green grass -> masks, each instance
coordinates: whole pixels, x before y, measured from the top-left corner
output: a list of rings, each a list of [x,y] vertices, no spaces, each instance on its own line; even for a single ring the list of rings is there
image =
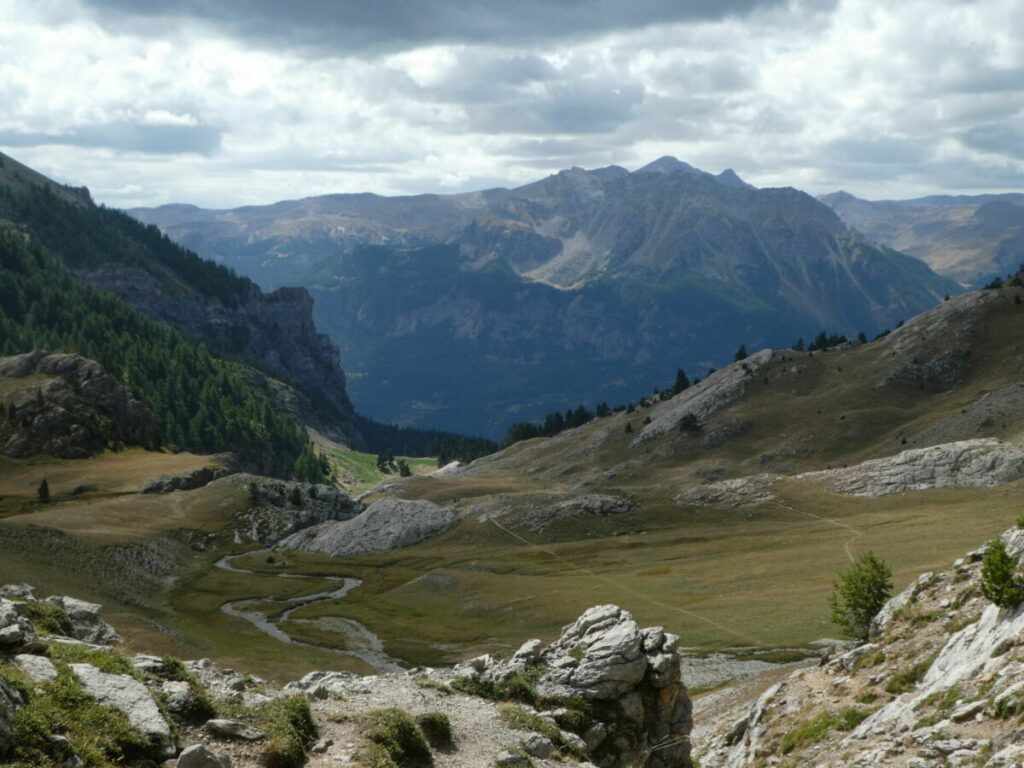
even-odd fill
[[[158,751],[132,727],[123,713],[112,707],[100,705],[85,692],[66,664],[58,665],[58,678],[43,685],[32,696],[28,705],[17,711],[13,725],[14,759],[16,764],[36,766],[56,766],[63,756],[55,753],[49,737],[53,734],[62,735],[70,741],[72,750],[81,758],[87,768],[112,768],[136,760],[159,759]]]
[[[394,764],[402,768],[414,768],[432,765],[433,761],[430,747],[422,730],[408,713],[396,708],[371,711],[365,716],[369,727],[366,735],[368,740],[382,749]]]
[[[851,731],[870,715],[870,711],[860,710],[853,708],[846,708],[838,712],[823,712],[811,719],[801,723],[784,735],[779,745],[779,752],[784,755],[819,742],[832,730]]]
[[[898,671],[890,677],[885,686],[885,691],[896,695],[911,691],[925,676],[934,661],[935,657],[934,656]]]
[[[25,603],[22,615],[32,621],[37,631],[48,634],[57,634],[67,636],[71,636],[73,630],[70,619],[65,610],[57,605],[43,601],[32,600]]]
[[[434,749],[448,750],[454,745],[454,738],[451,723],[448,717],[440,712],[428,712],[417,717],[416,722],[430,746]]]
[[[377,468],[377,455],[359,452],[330,445],[322,447],[333,466],[342,485],[354,495],[369,489],[381,481],[387,479],[398,479],[398,471],[384,473]],[[405,459],[414,474],[425,474],[437,468],[436,460],[431,458],[397,457]]]

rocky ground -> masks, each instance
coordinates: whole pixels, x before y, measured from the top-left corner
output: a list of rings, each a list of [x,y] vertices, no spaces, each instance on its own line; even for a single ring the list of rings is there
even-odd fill
[[[924,574],[885,606],[872,627],[872,641],[832,658],[820,666],[801,669],[776,682],[764,678],[750,692],[770,684],[752,703],[748,698],[717,709],[715,722],[701,727],[693,751],[704,767],[815,766],[862,768],[881,765],[914,768],[966,768],[970,766],[1019,766],[1024,758],[1024,660],[1021,642],[1024,631],[1024,606],[1003,610],[989,603],[980,593],[981,550],[974,550],[944,572]],[[1009,553],[1019,560],[1024,551],[1024,531],[1014,528],[1003,535]]]
[[[421,765],[460,768],[492,765],[553,767],[562,764],[689,768],[690,700],[682,683],[676,637],[657,627],[640,629],[629,613],[609,604],[589,609],[547,648],[538,640],[527,641],[507,662],[483,656],[455,668],[363,677],[347,673],[318,671],[281,687],[222,668],[207,659],[189,662],[141,654],[128,657],[114,647],[120,638],[100,616],[100,606],[60,595],[40,600],[29,585],[0,586],[0,765],[78,768],[130,765],[139,768],[220,768],[354,765],[375,768]]]

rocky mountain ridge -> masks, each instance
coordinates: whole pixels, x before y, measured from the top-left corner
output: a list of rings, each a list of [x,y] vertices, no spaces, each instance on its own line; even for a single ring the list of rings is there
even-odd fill
[[[937,273],[977,286],[1017,270],[1024,261],[1024,194],[996,194],[972,196],[933,196],[909,200],[867,201],[842,191],[817,198],[833,209],[848,225],[875,241],[922,259]]]
[[[206,344],[214,355],[251,364],[300,391],[305,404],[303,410],[315,428],[337,441],[360,449],[365,447],[346,388],[337,347],[328,337],[317,332],[312,319],[313,300],[303,288],[285,289],[266,294],[253,283],[202,261],[167,241],[154,229],[148,229],[122,214],[93,204],[88,192],[59,185],[5,155],[0,155],[0,222],[47,247],[64,261],[78,281],[115,294],[138,312]]]
[[[406,424],[443,425],[499,437],[511,422],[567,407],[567,395],[590,403],[626,401],[673,375],[676,365],[698,370],[723,362],[722,355],[742,342],[752,347],[777,346],[821,330],[873,334],[931,306],[958,286],[899,253],[872,245],[844,225],[832,211],[797,189],[755,189],[730,172],[714,176],[672,158],[663,158],[632,173],[616,166],[588,171],[576,167],[519,188],[461,195],[406,198],[335,196],[215,213],[179,207],[133,211],[141,220],[163,226],[173,238],[268,285],[301,284],[313,291],[317,321],[338,343],[352,372],[354,395],[374,418]]]

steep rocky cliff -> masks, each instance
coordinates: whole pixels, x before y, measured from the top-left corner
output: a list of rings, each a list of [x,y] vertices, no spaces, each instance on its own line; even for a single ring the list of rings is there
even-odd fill
[[[0,359],[0,454],[16,458],[44,454],[65,458],[80,458],[94,454],[111,446],[130,445],[152,446],[159,434],[156,422],[146,408],[98,363],[75,354],[53,354],[38,351]]]

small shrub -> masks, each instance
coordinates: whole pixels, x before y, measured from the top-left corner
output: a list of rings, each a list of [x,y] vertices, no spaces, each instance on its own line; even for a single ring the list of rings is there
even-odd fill
[[[450,695],[453,693],[453,689],[446,684],[429,678],[416,678],[414,681],[416,685],[422,688],[434,690],[445,695]]]
[[[23,616],[32,621],[38,631],[51,634],[70,636],[73,630],[69,616],[64,609],[57,605],[48,602],[32,600],[25,603],[23,609]]]
[[[896,695],[910,691],[923,679],[934,660],[934,657],[927,659],[895,673],[886,684],[885,689],[886,692]]]
[[[584,757],[582,753],[563,739],[559,725],[554,725],[536,714],[514,705],[503,705],[499,711],[499,716],[506,725],[511,728],[536,732],[552,741],[561,752],[580,759]],[[593,717],[587,721],[587,726],[593,724]]]
[[[983,557],[980,587],[983,596],[992,603],[1002,608],[1014,608],[1024,601],[1024,585],[1020,581],[1019,576],[1016,572],[1016,562],[1007,552],[1004,544],[999,537],[989,542]]]
[[[868,710],[861,710],[849,707],[840,711],[837,718],[836,728],[841,731],[851,731],[867,718],[872,713]]]
[[[294,696],[273,701],[257,709],[259,725],[267,736],[267,742],[263,752],[263,761],[267,768],[300,768],[305,762],[307,749],[318,739],[319,731],[311,712],[308,700],[303,696]]]
[[[856,699],[857,703],[864,704],[870,704],[876,701],[879,695],[873,691],[867,690],[869,691],[863,691]]]
[[[782,755],[788,754],[796,749],[805,747],[818,742],[825,738],[827,734],[837,723],[836,714],[825,712],[810,720],[800,724],[785,734],[780,742],[779,750]]]
[[[1015,524],[1018,529],[1024,529],[1024,513],[1018,515],[1015,519]]]
[[[884,651],[879,650],[872,654],[865,654],[858,658],[854,665],[854,672],[866,668],[873,668],[885,662],[887,657]]]
[[[432,757],[428,743],[421,729],[406,712],[396,708],[371,711],[366,717],[371,727],[366,736],[369,740],[383,749],[392,761],[403,768],[432,765]]]
[[[445,750],[451,748],[454,742],[450,720],[445,714],[438,712],[428,712],[416,718],[416,722],[432,748]]]

